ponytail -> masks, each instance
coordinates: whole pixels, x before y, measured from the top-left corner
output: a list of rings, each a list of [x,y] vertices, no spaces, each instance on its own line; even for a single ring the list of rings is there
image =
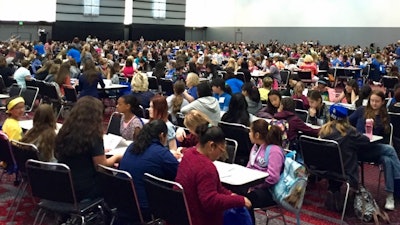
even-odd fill
[[[225,141],[225,136],[221,128],[216,126],[212,126],[209,124],[200,124],[196,129],[196,133],[199,139],[199,142],[201,146],[203,146],[209,141],[217,142],[217,143]]]

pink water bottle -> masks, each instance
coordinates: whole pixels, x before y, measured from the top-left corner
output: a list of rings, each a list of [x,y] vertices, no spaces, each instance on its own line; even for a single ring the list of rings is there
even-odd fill
[[[374,120],[372,119],[366,119],[365,128],[366,136],[370,138],[371,139],[372,139],[373,133],[373,126]]]

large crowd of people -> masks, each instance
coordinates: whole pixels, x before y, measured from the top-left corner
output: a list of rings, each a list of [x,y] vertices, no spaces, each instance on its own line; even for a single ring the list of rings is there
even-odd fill
[[[366,47],[354,46],[325,45],[309,41],[297,44],[288,44],[272,41],[265,43],[233,43],[213,41],[102,41],[91,39],[84,41],[75,38],[70,42],[0,42],[0,70],[6,89],[16,82],[21,88],[26,88],[26,81],[34,79],[53,83],[59,87],[60,99],[65,95],[64,86],[74,86],[79,92],[79,99],[72,109],[60,130],[55,134],[55,119],[50,107],[40,105],[34,112],[33,129],[24,134],[18,123],[24,112],[24,98],[12,96],[6,102],[8,116],[1,129],[11,139],[32,143],[38,146],[42,160],[66,163],[71,168],[78,199],[83,200],[99,196],[95,178],[95,164],[113,166],[119,162],[119,167],[132,174],[138,195],[140,207],[146,219],[151,218],[143,181],[143,173],[149,173],[181,183],[185,191],[194,225],[208,224],[210,218],[217,224],[222,224],[223,211],[233,207],[245,206],[251,209],[275,204],[268,188],[278,182],[284,159],[284,148],[299,150],[298,139],[299,133],[338,141],[345,154],[345,169],[353,188],[357,191],[359,183],[357,161],[380,162],[384,167],[387,197],[385,206],[387,210],[395,210],[393,191],[396,180],[400,179],[400,163],[396,151],[390,144],[390,118],[387,111],[399,112],[400,85],[385,93],[372,87],[386,75],[393,76],[399,79],[400,43],[387,45],[381,49],[372,44]],[[221,185],[216,168],[211,162],[226,154],[225,135],[218,125],[219,121],[241,124],[249,128],[249,137],[254,146],[249,151],[247,167],[270,173],[263,184],[250,188],[247,193],[234,194]],[[122,115],[120,129],[123,139],[135,141],[127,149],[125,154],[106,158],[103,142],[103,106],[99,98],[107,98],[99,89],[105,87],[104,79],[116,84],[121,82],[130,84],[131,90],[119,96],[116,108]],[[160,95],[159,90],[149,90],[149,75],[159,80],[170,79],[173,83],[173,93],[169,96]],[[335,88],[334,68],[361,68],[347,80],[342,82],[343,89]],[[381,142],[370,144],[365,132],[365,124],[367,119],[373,119],[373,134],[384,137]],[[327,202],[327,208],[337,204],[340,194],[340,184],[330,182],[330,196]],[[268,124],[269,119],[283,121],[289,124],[286,136],[279,126]],[[306,85],[298,75],[298,71],[311,71],[311,85]],[[185,115],[184,123],[189,133],[177,127],[180,114]],[[308,112],[309,120],[304,121],[296,112],[296,108]],[[143,108],[148,110],[148,123],[143,122]],[[334,103],[346,103],[354,112],[350,113],[348,109]],[[287,82],[281,75],[281,71],[287,71],[289,75]],[[366,68],[374,72],[365,77]],[[334,106],[328,107],[329,101]],[[312,127],[307,122],[319,127]]]

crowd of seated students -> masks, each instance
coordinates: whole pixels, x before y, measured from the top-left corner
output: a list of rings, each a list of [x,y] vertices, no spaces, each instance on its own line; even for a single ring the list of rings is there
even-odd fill
[[[388,196],[385,208],[394,210],[393,181],[400,178],[400,168],[395,150],[386,144],[390,122],[385,105],[385,96],[382,92],[374,91],[366,84],[359,92],[357,77],[347,82],[343,92],[336,98],[335,90],[329,87],[329,77],[318,77],[318,69],[330,72],[330,66],[362,66],[362,57],[381,71],[370,78],[374,81],[384,73],[381,66],[391,67],[397,58],[386,57],[395,51],[394,45],[389,45],[381,52],[373,52],[370,48],[309,45],[288,45],[272,42],[265,44],[250,44],[240,45],[221,42],[147,41],[143,43],[106,41],[94,43],[74,42],[70,43],[50,42],[45,45],[47,56],[41,61],[42,65],[34,74],[28,69],[33,64],[27,60],[36,54],[34,49],[30,50],[30,42],[1,43],[0,67],[8,80],[12,75],[6,71],[15,69],[7,66],[8,61],[22,66],[13,73],[18,85],[25,87],[25,81],[33,78],[53,80],[60,86],[70,85],[70,78],[77,77],[81,97],[55,138],[55,155],[44,153],[46,160],[57,160],[70,165],[76,180],[79,200],[90,198],[98,194],[93,188],[93,164],[111,165],[122,159],[121,155],[105,159],[101,128],[103,113],[97,86],[105,87],[103,79],[110,79],[115,75],[128,78],[132,88],[130,94],[122,96],[118,99],[117,111],[123,115],[120,126],[122,136],[126,139],[136,141],[128,149],[121,167],[131,171],[140,180],[143,174],[128,164],[133,160],[139,160],[154,151],[169,157],[168,163],[175,167],[157,175],[173,180],[177,173],[177,181],[188,187],[198,184],[199,180],[187,180],[184,174],[194,159],[205,167],[194,168],[201,176],[206,170],[215,176],[215,170],[208,165],[223,153],[222,132],[217,126],[219,121],[241,124],[250,128],[250,139],[255,145],[250,156],[249,167],[266,171],[273,175],[282,168],[281,152],[282,140],[276,139],[281,133],[271,130],[269,134],[265,120],[257,120],[263,118],[285,120],[289,123],[288,140],[292,149],[297,149],[298,131],[308,135],[341,140],[349,131],[356,136],[365,132],[365,119],[374,119],[374,134],[385,137],[383,143],[371,145],[367,153],[360,153],[359,146],[353,147],[356,154],[349,156],[349,160],[358,159],[368,161],[378,160],[385,168],[386,189]],[[258,200],[263,197],[265,206],[270,204],[271,196],[266,195],[265,188],[277,182],[277,176],[271,176],[264,186],[251,189],[247,196],[228,197],[231,193],[220,188],[219,180],[212,176],[207,179],[210,186],[204,186],[205,196],[217,188],[221,191],[214,196],[226,199],[226,204],[216,206],[213,201],[202,203],[208,199],[190,192],[190,199],[197,208],[204,204],[215,210],[213,217],[219,222],[222,210],[235,206],[259,207],[263,205]],[[21,116],[21,100],[11,98],[7,106],[10,115],[2,129],[13,139],[22,140],[22,131],[15,125]],[[168,77],[174,81],[174,93],[170,96],[159,96],[148,89],[148,78],[146,72],[150,72],[159,79]],[[311,70],[313,79],[317,83],[304,95],[305,86],[296,73],[290,74],[287,88],[278,91],[278,84],[282,84],[281,69],[286,69],[293,72],[303,69]],[[324,101],[349,103],[358,108],[349,118],[349,122],[342,122],[340,115],[332,120],[329,110]],[[321,130],[311,128],[296,116],[293,99],[302,99],[303,109],[308,111],[311,124],[323,126]],[[271,165],[257,165],[260,151],[273,144]],[[150,123],[147,127],[136,114],[140,105],[149,110]],[[184,125],[189,129],[189,134],[180,129],[175,131],[176,115],[179,111],[185,115]],[[395,110],[399,100],[400,92],[395,90],[389,109]],[[257,72],[265,76],[260,87],[251,76]],[[144,213],[149,212],[141,185],[141,207]],[[193,212],[195,218],[202,222],[203,211]],[[182,153],[187,154],[177,170],[175,161],[182,157]],[[338,187],[331,184],[332,195],[336,195]],[[349,168],[349,176],[355,176],[354,168]],[[80,163],[88,170],[81,174]],[[236,75],[240,72],[244,73],[244,81]],[[33,142],[29,132],[25,141]],[[183,147],[188,147],[185,152],[178,147],[177,142]],[[149,66],[150,60],[154,60],[154,69]],[[34,114],[39,118],[42,107]],[[200,78],[205,78],[210,81],[200,82]],[[76,129],[81,129],[79,133],[72,133]],[[380,149],[372,154],[372,148]],[[7,131],[10,126],[17,130]],[[296,66],[296,58],[301,59]],[[33,143],[42,146],[40,142]]]

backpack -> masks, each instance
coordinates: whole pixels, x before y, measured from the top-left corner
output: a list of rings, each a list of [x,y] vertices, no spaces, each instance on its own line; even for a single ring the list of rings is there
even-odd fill
[[[289,145],[289,142],[287,133],[289,128],[289,124],[287,120],[283,120],[271,119],[270,124],[270,125],[274,125],[279,127],[280,128],[281,128],[283,134],[282,135],[282,146],[284,149],[288,149]]]
[[[355,196],[354,203],[354,212],[357,218],[361,219],[364,222],[369,222],[373,220],[374,220],[375,224],[380,224],[379,219],[380,216],[384,222],[389,223],[390,223],[390,221],[389,217],[386,212],[382,211],[376,202],[372,195],[365,187],[361,186]]]
[[[307,183],[307,175],[305,167],[296,161],[294,160],[296,152],[292,151],[285,155],[284,167],[279,180],[270,190],[272,194],[274,201],[281,205],[284,208],[294,213],[298,212],[301,208],[303,201],[303,196],[304,196]],[[270,149],[269,145],[266,150],[265,157],[265,161],[268,162],[268,157]]]

